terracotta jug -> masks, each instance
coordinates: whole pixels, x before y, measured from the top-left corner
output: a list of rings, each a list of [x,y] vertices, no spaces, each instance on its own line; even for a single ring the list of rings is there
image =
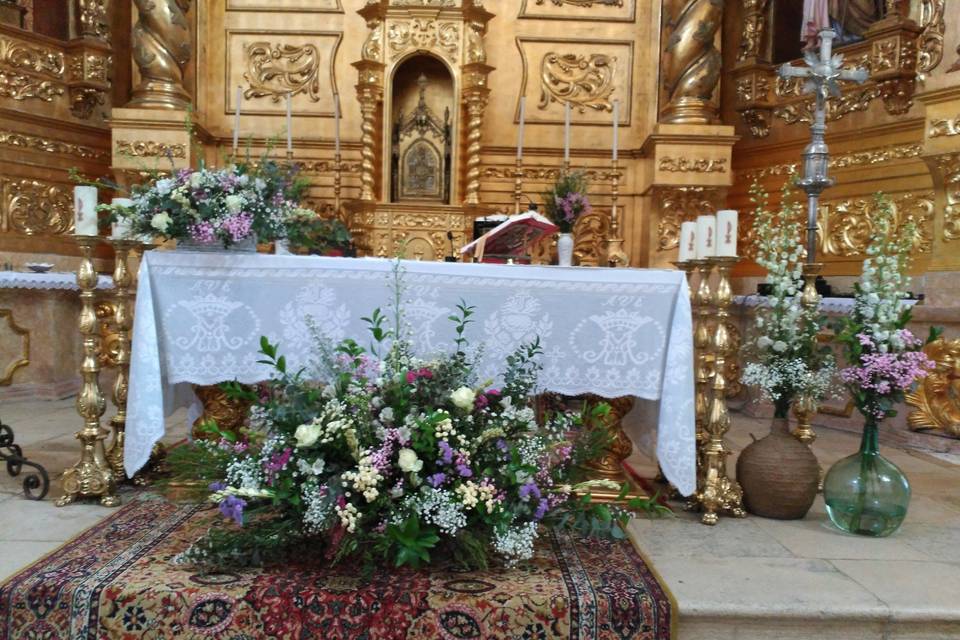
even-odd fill
[[[743,490],[745,507],[752,514],[775,519],[801,519],[808,512],[817,494],[819,475],[818,461],[810,448],[793,437],[789,431],[789,420],[785,418],[773,418],[769,435],[748,445],[739,456],[737,463],[737,479]]]

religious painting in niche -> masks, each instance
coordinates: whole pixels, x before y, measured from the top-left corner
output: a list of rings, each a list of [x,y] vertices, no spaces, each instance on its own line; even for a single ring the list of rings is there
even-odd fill
[[[838,34],[834,42],[836,47],[862,41],[868,28],[883,16],[885,11],[883,0],[805,0],[801,3],[797,0],[775,0],[771,5],[773,32],[771,42],[772,61],[777,64],[800,58],[805,44],[801,36],[804,31],[804,25],[815,20],[819,12],[826,8],[828,25]]]
[[[406,201],[429,201],[450,202],[452,155],[452,133],[451,110],[453,103],[453,79],[444,64],[432,56],[418,55],[409,59],[398,68],[394,76],[392,112],[391,159],[391,200],[395,202]]]

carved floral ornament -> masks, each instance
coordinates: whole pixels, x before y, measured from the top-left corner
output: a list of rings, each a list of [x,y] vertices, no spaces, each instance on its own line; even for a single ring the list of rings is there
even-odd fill
[[[562,103],[569,102],[583,114],[588,108],[598,111],[613,112],[611,97],[615,89],[613,82],[616,71],[617,57],[604,54],[594,54],[586,55],[569,53],[565,54],[550,52],[542,58],[540,71],[541,93],[538,109],[547,109],[552,102]]]
[[[677,158],[666,156],[661,158],[658,163],[658,169],[662,171],[685,173],[726,173],[727,169],[726,165],[727,159],[723,158],[713,159],[699,158],[691,159],[683,157]]]
[[[536,0],[535,5],[543,5],[549,3],[558,6],[569,5],[579,7],[591,8],[594,6],[600,6],[623,7],[624,3],[623,0]]]
[[[0,131],[0,146],[8,146],[61,155],[70,155],[89,160],[109,160],[109,153],[89,147],[50,139],[8,131]]]
[[[320,55],[315,45],[309,44],[298,46],[287,44],[273,44],[262,42],[251,42],[246,48],[247,70],[242,77],[248,82],[248,87],[244,92],[244,99],[268,97],[276,104],[288,94],[292,96],[302,93],[306,94],[312,102],[320,101],[320,84],[319,77]]]
[[[960,135],[960,113],[955,118],[949,118],[935,119],[930,121],[929,137],[934,138],[946,136],[953,136]]]
[[[182,144],[169,144],[153,141],[137,141],[117,140],[116,147],[116,154],[131,157],[153,157],[186,158],[186,147]]]
[[[427,50],[432,50],[450,59],[456,59],[459,50],[460,32],[460,24],[453,22],[440,21],[424,18],[415,18],[408,21],[390,21],[387,30],[387,42],[393,58],[397,58],[410,49]]]
[[[935,364],[934,370],[922,379],[915,390],[906,396],[906,403],[917,408],[906,417],[910,428],[915,431],[936,430],[955,438],[960,438],[960,340],[945,340],[941,338],[926,345],[923,350]]]
[[[4,180],[0,178],[0,186],[4,195],[0,207],[9,229],[22,234],[63,234],[69,232],[73,225],[73,204],[72,191],[69,186],[49,183],[38,180],[22,179]]]
[[[948,242],[960,240],[960,152],[936,157],[934,161],[937,171],[940,175],[944,188],[946,199],[946,205],[944,210],[943,231],[943,241]]]

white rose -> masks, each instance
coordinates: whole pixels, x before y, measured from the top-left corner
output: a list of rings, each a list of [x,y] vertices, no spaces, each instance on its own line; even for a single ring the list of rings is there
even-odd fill
[[[415,473],[421,470],[423,466],[423,461],[419,459],[415,451],[408,448],[402,448],[399,452],[398,465],[402,471]]]
[[[192,189],[198,189],[201,185],[203,176],[200,172],[195,172],[190,175],[189,183]]]
[[[228,210],[232,213],[237,213],[241,211],[243,204],[243,200],[241,196],[235,195],[229,195],[225,197],[225,204]]]
[[[768,348],[773,344],[773,340],[766,336],[762,336],[757,340],[757,344],[759,348],[764,349]]]
[[[165,195],[173,189],[175,182],[172,178],[165,178],[164,179],[158,180],[155,186],[157,193],[161,195]]]
[[[392,423],[394,419],[394,413],[392,407],[387,407],[382,410],[380,414],[380,418],[383,422],[388,423]]]
[[[166,212],[161,212],[153,216],[151,220],[151,227],[162,233],[166,233],[167,230],[172,221],[171,216]]]
[[[297,441],[297,448],[304,448],[312,446],[317,440],[321,434],[322,428],[320,425],[309,423],[298,426],[294,435]]]
[[[475,393],[472,389],[465,387],[460,387],[451,394],[451,399],[455,406],[465,410],[471,409],[473,407],[475,399]]]
[[[773,343],[772,348],[775,352],[781,353],[787,350],[787,344],[782,341],[777,341]]]

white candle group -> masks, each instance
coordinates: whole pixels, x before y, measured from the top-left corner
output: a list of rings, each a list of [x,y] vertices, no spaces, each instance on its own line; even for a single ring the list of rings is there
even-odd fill
[[[519,102],[519,124],[517,148],[516,156],[517,160],[522,160],[523,146],[525,122],[525,96],[521,96]]]
[[[722,257],[737,257],[737,243],[738,213],[734,210],[721,210],[715,215],[699,215],[696,221],[688,221],[681,224],[679,243],[678,261],[683,262],[695,259],[700,260],[717,256]]]
[[[98,197],[97,188],[92,186],[75,186],[74,191],[75,235],[97,236],[99,234],[97,209]]]
[[[112,230],[111,237],[115,239],[126,239],[131,236],[132,224],[130,218],[120,217],[112,224]],[[133,201],[128,198],[113,198],[111,202],[113,205],[128,208],[133,206]]]

